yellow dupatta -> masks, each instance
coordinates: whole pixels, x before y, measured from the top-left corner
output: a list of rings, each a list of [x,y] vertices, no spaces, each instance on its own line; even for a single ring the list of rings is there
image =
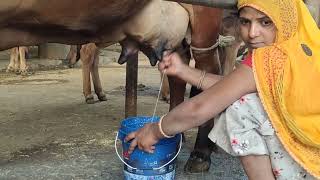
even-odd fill
[[[270,17],[277,27],[277,35],[276,42],[271,46],[260,48],[253,51],[253,70],[258,91],[260,98],[280,141],[291,156],[303,167],[311,174],[320,179],[320,31],[302,0],[238,0],[238,8],[249,6],[263,12]]]

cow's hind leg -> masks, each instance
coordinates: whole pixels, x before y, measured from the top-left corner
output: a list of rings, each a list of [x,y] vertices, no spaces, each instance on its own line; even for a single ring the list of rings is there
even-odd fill
[[[92,52],[94,52],[94,56],[93,63],[91,71],[92,78],[95,92],[97,96],[100,101],[106,101],[107,99],[105,93],[104,93],[102,88],[100,79],[98,66],[99,64],[99,49],[95,46],[94,48],[93,46]]]
[[[10,61],[8,66],[7,67],[6,72],[14,72],[15,64],[16,60],[14,60],[18,58],[18,53],[19,55],[18,51],[18,47],[14,47],[16,48],[12,48],[10,51]]]
[[[24,76],[29,75],[27,63],[26,65],[26,54],[28,50],[27,47],[23,46],[21,46],[19,47],[20,63],[20,68],[19,73]]]
[[[94,50],[92,53],[92,45],[90,44],[85,44],[87,45],[83,45],[80,51],[80,57],[82,64],[82,69],[83,87],[83,93],[87,104],[93,104],[94,102],[94,98],[91,91],[91,85],[90,74],[92,67],[94,59]]]

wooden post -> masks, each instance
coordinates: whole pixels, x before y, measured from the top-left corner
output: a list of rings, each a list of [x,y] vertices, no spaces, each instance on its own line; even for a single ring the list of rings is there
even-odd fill
[[[126,64],[126,89],[125,110],[125,115],[126,119],[128,117],[137,116],[137,89],[138,71],[138,53],[134,54],[130,60],[129,58]]]

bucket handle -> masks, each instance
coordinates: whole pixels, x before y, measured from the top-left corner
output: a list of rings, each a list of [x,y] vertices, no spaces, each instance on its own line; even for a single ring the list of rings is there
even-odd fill
[[[121,161],[123,163],[128,167],[135,170],[139,168],[135,168],[126,163],[119,154],[117,147],[117,141],[119,138],[118,139],[119,134],[117,131],[116,135],[115,140],[114,146],[115,144],[115,150],[118,157]],[[179,147],[178,151],[174,157],[168,162],[160,167],[156,168],[153,168],[153,170],[157,170],[161,169],[169,164],[177,157],[181,150],[182,146],[182,134],[179,135],[181,136],[180,139]]]

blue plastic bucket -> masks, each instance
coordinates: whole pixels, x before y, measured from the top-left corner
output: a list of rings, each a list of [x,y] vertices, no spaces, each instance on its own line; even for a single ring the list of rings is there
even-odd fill
[[[123,149],[122,153],[124,165],[124,175],[125,179],[130,180],[136,179],[147,180],[154,180],[158,179],[165,180],[173,180],[175,176],[175,159],[181,147],[181,135],[177,135],[173,138],[165,139],[160,140],[155,146],[155,150],[152,154],[142,151],[136,148],[129,157],[128,150],[131,142],[124,142],[124,138],[130,133],[139,129],[144,126],[144,124],[152,122],[158,122],[160,118],[158,117],[153,117],[139,116],[125,119],[121,122],[121,126],[119,130],[118,137],[121,140]],[[178,146],[180,141],[180,147]]]

